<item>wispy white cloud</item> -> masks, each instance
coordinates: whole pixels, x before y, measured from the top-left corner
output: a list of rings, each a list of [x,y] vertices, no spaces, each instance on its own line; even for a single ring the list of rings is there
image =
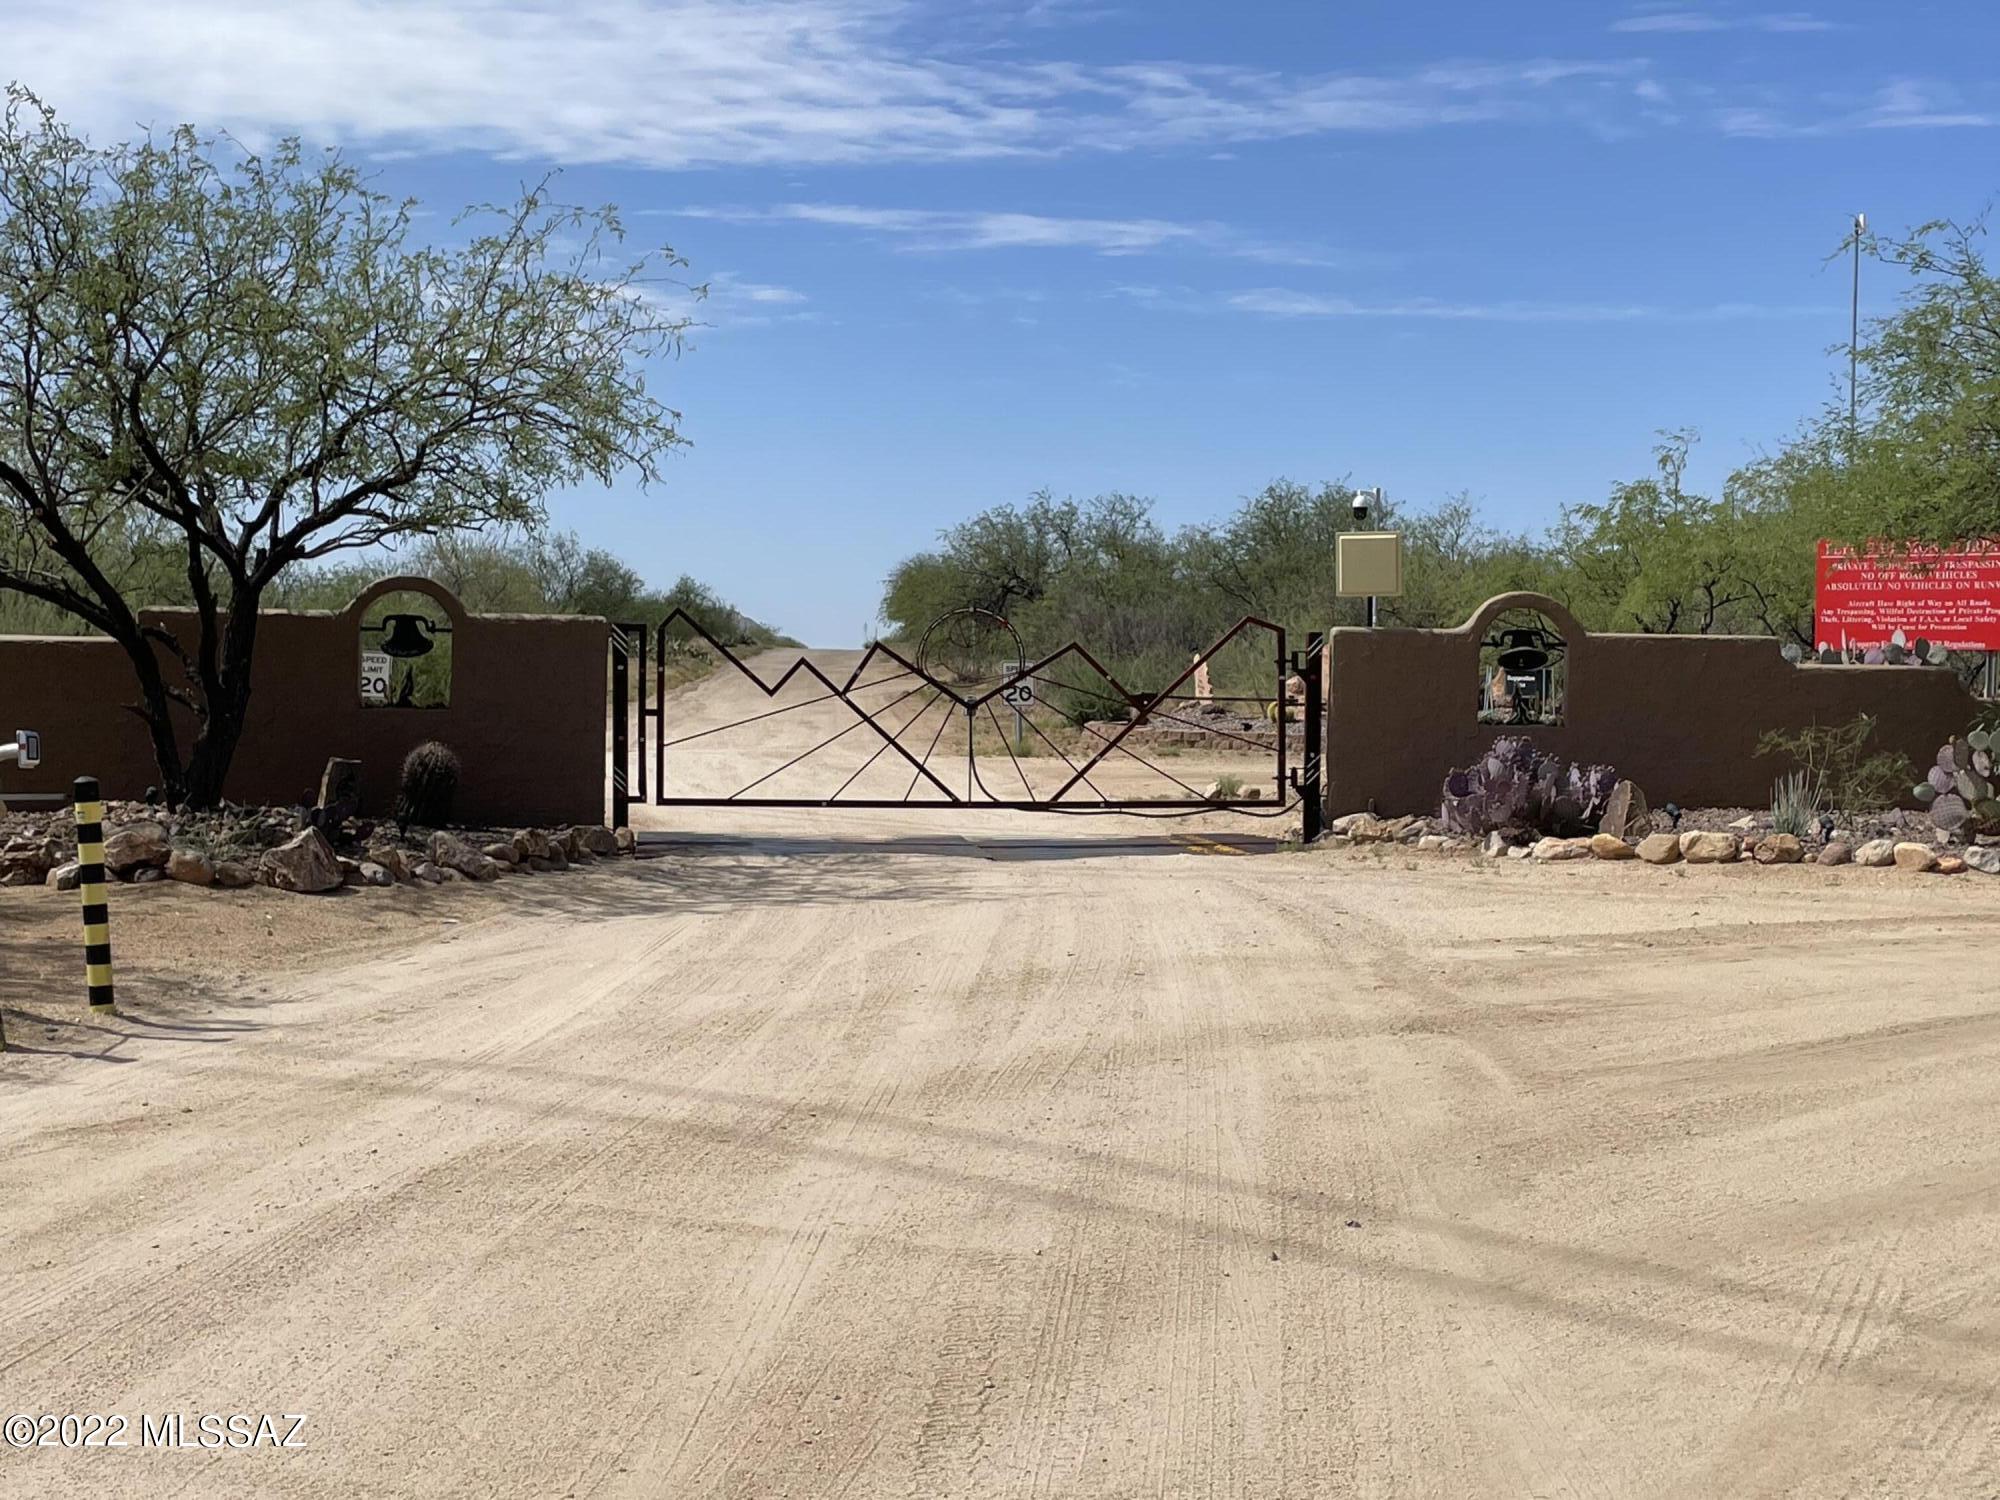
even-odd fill
[[[1020,212],[927,210],[824,203],[789,203],[769,206],[700,206],[666,212],[673,216],[741,223],[791,222],[831,226],[871,233],[911,252],[983,251],[1013,249],[1077,249],[1107,256],[1125,256],[1170,251],[1193,251],[1272,264],[1328,265],[1334,258],[1313,248],[1247,236],[1224,224],[1211,221],[1180,221],[1146,217],[1108,218],[1055,216]]]
[[[2000,123],[2000,117],[1989,112],[1964,108],[1962,97],[1956,89],[1933,81],[1902,77],[1893,81],[1878,91],[1869,107],[1856,122],[1867,128],[1967,128],[1990,127]]]
[[[1958,89],[1932,79],[1898,78],[1877,89],[1862,107],[1830,114],[1791,110],[1767,104],[1719,107],[1714,113],[1714,124],[1725,134],[1769,139],[1826,136],[1858,130],[1889,129],[1974,129],[2000,127],[2000,111],[1969,106]]]
[[[1790,12],[1735,15],[1684,9],[1649,8],[1614,21],[1609,29],[1616,34],[1692,34],[1727,31],[1758,31],[1775,34],[1799,34],[1840,30],[1840,23],[1825,20],[1804,12]]]
[[[810,300],[804,292],[785,286],[754,281],[728,270],[711,274],[701,286],[659,281],[634,286],[628,293],[654,309],[671,317],[688,319],[696,329],[726,329],[768,326],[775,323],[818,321],[818,314],[803,306]]]
[[[1194,62],[1092,64],[949,46],[952,9],[908,0],[309,0],[6,0],[7,68],[83,126],[101,134],[190,120],[257,140],[285,132],[384,151],[480,150],[503,156],[660,166],[976,158],[1235,143],[1340,132],[1398,131],[1517,118],[1571,118],[1600,106],[1597,82],[1642,68],[1633,62],[1538,60],[1451,63],[1391,73],[1296,73]],[[1077,14],[1027,6],[1023,19]],[[1058,27],[1039,33],[1053,45],[1067,34]]]
[[[1228,309],[1279,318],[1364,318],[1523,323],[1603,323],[1732,321],[1826,315],[1827,308],[1743,303],[1720,303],[1688,309],[1636,303],[1618,304],[1511,301],[1491,303],[1468,303],[1422,298],[1373,302],[1274,288],[1261,288],[1229,294],[1221,300]]]

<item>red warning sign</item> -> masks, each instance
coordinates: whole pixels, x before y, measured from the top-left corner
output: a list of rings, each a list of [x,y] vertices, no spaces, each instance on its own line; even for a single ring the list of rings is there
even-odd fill
[[[1900,631],[1906,645],[1921,639],[1954,651],[2000,651],[2000,542],[1971,543],[1948,549],[1872,545],[1863,552],[1821,540],[1818,551],[1816,598],[1816,642],[1822,650],[1882,646]]]

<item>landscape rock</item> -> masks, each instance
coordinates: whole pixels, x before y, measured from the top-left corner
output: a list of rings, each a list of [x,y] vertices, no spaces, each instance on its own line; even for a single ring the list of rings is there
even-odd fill
[[[1532,851],[1528,846],[1520,845],[1512,845],[1507,850],[1507,857],[1511,859],[1528,859],[1532,857]]]
[[[1839,840],[1834,840],[1823,847],[1816,858],[1816,863],[1823,866],[1838,866],[1850,863],[1854,857],[1854,851],[1850,843]]]
[[[365,855],[366,861],[374,863],[388,872],[394,881],[406,881],[412,878],[412,861],[401,848],[391,845],[379,845],[368,848]]]
[[[1642,835],[1649,820],[1649,809],[1643,793],[1631,780],[1620,779],[1614,786],[1599,822],[1599,832],[1610,835],[1622,841]]]
[[[1391,842],[1395,836],[1391,824],[1369,814],[1359,814],[1345,820],[1338,820],[1345,823],[1345,827],[1336,827],[1333,831],[1342,833],[1357,843]]]
[[[347,856],[337,856],[337,862],[342,874],[343,885],[357,885],[361,883],[361,861]]]
[[[1853,863],[1865,867],[1885,867],[1895,863],[1895,841],[1887,838],[1871,840],[1860,845],[1853,853]]]
[[[1794,864],[1801,862],[1805,856],[1803,846],[1796,836],[1786,833],[1773,833],[1758,839],[1752,849],[1752,856],[1756,863],[1763,865]]]
[[[1421,852],[1443,852],[1453,847],[1455,842],[1442,835],[1434,834],[1421,835],[1416,841],[1415,846]]]
[[[610,829],[595,825],[578,827],[574,830],[578,848],[586,853],[598,856],[612,856],[620,852],[618,841]],[[1250,800],[1257,800],[1247,789],[1245,795]]]
[[[255,872],[250,865],[239,861],[220,861],[215,865],[214,883],[218,888],[237,889],[248,887],[255,883]]]
[[[1682,856],[1679,837],[1672,833],[1663,832],[1651,834],[1640,840],[1635,851],[1639,859],[1652,865],[1670,865],[1680,862]]]
[[[52,838],[36,838],[24,836],[9,840],[0,853],[0,878],[19,884],[42,885],[48,873],[59,862],[60,848]]]
[[[615,832],[614,839],[615,847],[620,854],[631,855],[636,853],[636,836],[630,826],[618,828]]]
[[[524,860],[523,865],[528,869],[536,873],[548,873],[558,868],[549,858],[534,856]]]
[[[1510,847],[1509,841],[1498,829],[1488,833],[1482,849],[1484,856],[1490,858],[1504,858]]]
[[[68,861],[51,868],[46,878],[46,886],[61,891],[72,891],[77,889],[79,884],[80,863],[74,861]]]
[[[1353,812],[1336,817],[1327,824],[1328,833],[1346,836],[1350,836],[1355,825],[1367,819],[1371,819],[1372,815],[1365,812]]]
[[[207,856],[195,850],[173,849],[165,865],[166,876],[174,880],[198,886],[207,886],[215,883],[216,870],[215,863]]]
[[[1748,831],[1757,827],[1759,820],[1756,814],[1748,814],[1733,821],[1727,825],[1730,829],[1740,831]]]
[[[417,862],[412,871],[413,879],[424,883],[437,884],[443,883],[446,872],[427,860]]]
[[[338,889],[342,883],[342,871],[331,845],[317,828],[307,828],[277,847],[264,851],[259,872],[263,884],[294,893],[315,894]]]
[[[504,866],[511,867],[519,863],[520,855],[511,842],[495,842],[483,846],[483,853]]]
[[[431,862],[439,867],[478,881],[488,881],[497,878],[500,872],[498,863],[495,859],[476,850],[454,835],[441,831],[434,834],[431,843]]]
[[[1588,847],[1594,858],[1605,860],[1628,860],[1636,858],[1636,850],[1623,837],[1601,831],[1589,838]]]
[[[396,884],[395,878],[386,867],[373,861],[363,861],[359,864],[358,873],[360,883],[373,887],[386,887]]]
[[[1734,833],[1723,831],[1691,831],[1680,835],[1679,845],[1682,858],[1689,863],[1722,863],[1733,862],[1740,856],[1741,842]]]
[[[546,832],[536,829],[525,829],[516,833],[512,840],[517,853],[523,861],[547,857],[550,841]]]
[[[132,883],[139,884],[163,881],[167,878],[163,868],[156,866],[143,866],[133,871],[131,878]]]
[[[1967,866],[1965,859],[1961,855],[1947,854],[1938,857],[1935,867],[1936,873],[1949,875],[1965,873]]]
[[[1991,875],[2000,875],[2000,847],[1978,846],[1965,850],[1962,857],[1969,868]]]
[[[1938,867],[1939,857],[1936,851],[1928,845],[1907,841],[1895,843],[1892,853],[1893,862],[1898,869],[1920,872],[1933,871]]]
[[[1592,852],[1590,839],[1569,839],[1546,837],[1536,842],[1531,851],[1532,857],[1539,861],[1558,861],[1590,857]]]
[[[172,850],[166,828],[155,822],[141,822],[117,829],[106,838],[104,845],[106,869],[114,876],[129,879],[141,868],[163,868]]]
[[[569,864],[567,854],[561,844],[552,840],[547,847],[546,861],[550,868],[558,870],[566,869]]]

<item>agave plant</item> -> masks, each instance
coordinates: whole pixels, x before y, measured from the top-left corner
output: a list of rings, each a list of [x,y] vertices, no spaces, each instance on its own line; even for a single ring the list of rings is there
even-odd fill
[[[1773,832],[1803,837],[1818,826],[1823,798],[1820,787],[1809,769],[1802,768],[1780,777],[1774,785],[1771,806]]]
[[[1962,830],[1968,838],[1983,832],[2000,831],[2000,795],[1993,780],[1995,760],[2000,757],[2000,733],[1977,728],[1965,736],[1956,737],[1941,748],[1925,780],[1912,788],[1916,800],[1928,808],[1934,824],[1947,835]]]
[[[1595,826],[1618,779],[1615,769],[1607,766],[1575,766],[1539,751],[1524,737],[1502,736],[1475,765],[1449,772],[1442,791],[1440,819],[1448,831],[1476,838],[1497,831],[1512,836],[1530,833],[1572,834]]]

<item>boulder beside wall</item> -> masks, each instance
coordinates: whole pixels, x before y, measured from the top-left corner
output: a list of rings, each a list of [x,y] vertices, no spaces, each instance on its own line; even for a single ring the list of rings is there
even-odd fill
[[[108,872],[116,877],[128,879],[140,869],[164,867],[171,853],[170,841],[166,829],[157,823],[141,822],[114,830],[104,841],[105,866]]]
[[[1682,855],[1679,836],[1670,832],[1661,832],[1648,835],[1639,842],[1636,851],[1638,858],[1647,863],[1657,865],[1671,865],[1681,861]]]
[[[337,889],[343,884],[343,872],[333,848],[317,828],[307,828],[284,843],[263,853],[259,872],[262,882],[274,888],[296,893],[315,894]]]
[[[1682,857],[1687,863],[1723,863],[1736,861],[1740,853],[1740,841],[1735,833],[1726,831],[1691,831],[1680,835],[1679,846]]]
[[[1908,841],[1895,844],[1892,851],[1892,861],[1897,868],[1921,872],[1934,870],[1939,864],[1939,854],[1928,845]]]
[[[431,850],[431,862],[442,869],[453,870],[470,879],[484,881],[496,879],[500,872],[499,863],[491,857],[473,848],[463,840],[451,834],[440,831],[433,836]]]
[[[1599,822],[1599,831],[1622,840],[1636,837],[1643,833],[1649,821],[1649,809],[1643,793],[1632,781],[1620,779],[1614,786]]]
[[[1786,833],[1772,833],[1758,840],[1753,847],[1752,856],[1756,863],[1766,865],[1800,863],[1804,857],[1803,845],[1796,836]]]

